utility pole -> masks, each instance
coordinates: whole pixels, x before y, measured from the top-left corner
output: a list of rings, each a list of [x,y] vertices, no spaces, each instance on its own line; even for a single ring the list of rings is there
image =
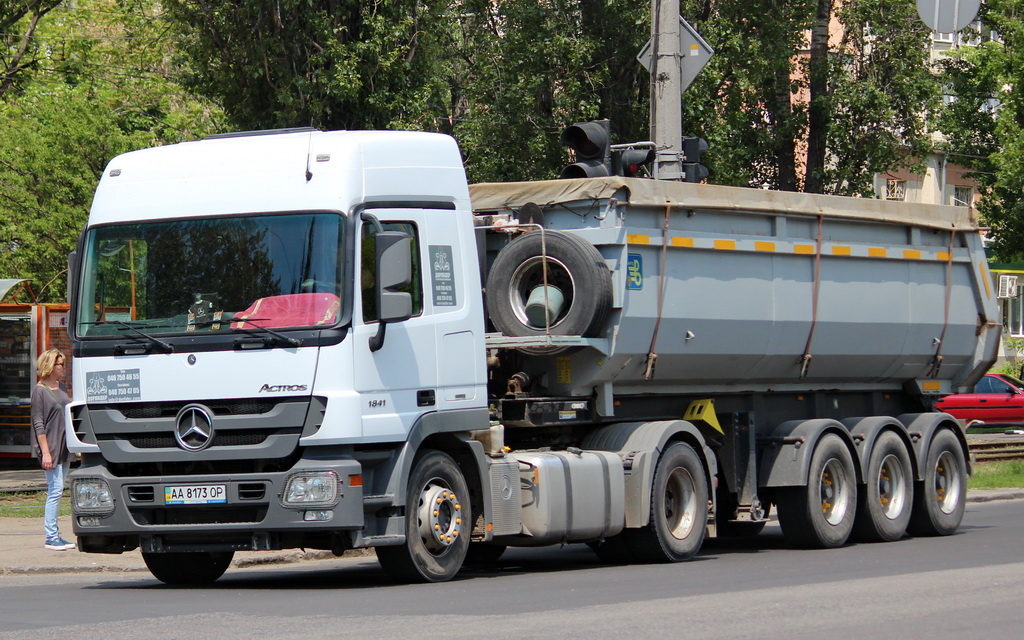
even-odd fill
[[[681,73],[679,0],[652,0],[652,51],[650,71],[651,81],[650,106],[651,116],[651,138],[656,145],[657,153],[655,158],[656,174],[660,179],[677,180],[682,179],[683,175],[680,157],[682,144]]]

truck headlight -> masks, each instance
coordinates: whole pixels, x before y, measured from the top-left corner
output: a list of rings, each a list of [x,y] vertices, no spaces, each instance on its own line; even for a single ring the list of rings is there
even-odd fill
[[[100,478],[77,478],[72,482],[71,491],[71,496],[75,513],[103,515],[112,513],[114,509],[113,497],[106,481]]]
[[[318,507],[328,508],[336,505],[341,497],[341,485],[338,475],[333,471],[305,471],[292,474],[286,480],[282,497],[282,504],[286,507],[301,507],[305,508]]]

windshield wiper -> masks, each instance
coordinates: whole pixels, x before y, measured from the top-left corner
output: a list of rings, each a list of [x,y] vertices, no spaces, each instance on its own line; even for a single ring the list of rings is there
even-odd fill
[[[113,324],[123,329],[131,331],[145,339],[151,344],[158,347],[166,353],[173,353],[174,349],[173,345],[144,332],[132,325],[120,320],[107,320],[95,322],[85,322],[79,323],[85,325],[96,325]]]
[[[290,346],[297,347],[301,346],[302,342],[301,340],[286,335],[268,327],[257,324],[258,321],[265,321],[265,318],[240,318],[236,317],[230,320],[231,323],[251,323],[256,331],[252,331],[246,328],[231,327],[233,331],[239,331],[245,333],[255,333],[262,332],[275,339],[281,341]]]
[[[166,353],[173,353],[174,349],[173,345],[146,333],[135,327],[125,322],[118,320],[107,321],[125,329],[131,331],[147,340],[152,344],[160,348]]]

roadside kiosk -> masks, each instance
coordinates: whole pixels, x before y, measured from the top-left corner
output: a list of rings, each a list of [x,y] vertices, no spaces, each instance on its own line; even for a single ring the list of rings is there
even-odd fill
[[[35,360],[45,349],[57,347],[66,355],[66,383],[70,394],[70,386],[72,362],[71,347],[66,328],[68,319],[69,305],[7,302],[28,289],[24,279],[0,279],[0,467],[13,463],[12,459],[25,459],[33,457],[30,398],[35,381]]]

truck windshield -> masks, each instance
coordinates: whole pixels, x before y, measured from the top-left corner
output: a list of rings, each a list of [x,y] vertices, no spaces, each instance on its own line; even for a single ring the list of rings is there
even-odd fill
[[[130,336],[198,332],[228,332],[239,330],[306,328],[333,325],[339,318],[343,277],[343,218],[338,213],[298,213],[249,216],[232,216],[100,226],[89,230],[83,252],[76,334],[80,337]]]

